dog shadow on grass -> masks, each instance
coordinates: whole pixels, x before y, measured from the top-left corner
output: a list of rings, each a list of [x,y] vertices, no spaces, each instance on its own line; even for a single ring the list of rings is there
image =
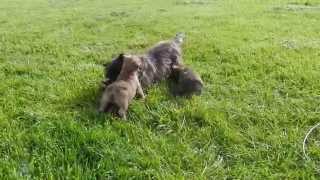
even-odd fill
[[[86,125],[90,125],[91,126],[93,125],[104,124],[104,123],[114,119],[111,115],[104,113],[102,113],[98,112],[99,101],[101,97],[103,91],[99,85],[95,85],[87,88],[76,95],[67,102],[69,110],[76,113],[75,114],[75,120]]]
[[[131,104],[128,111],[128,122],[135,122],[144,124],[154,130],[158,124],[161,124],[160,119],[163,119],[158,115],[161,115],[163,110],[173,113],[177,110],[179,111],[181,110],[185,111],[185,105],[189,103],[191,98],[177,96],[173,95],[174,89],[173,83],[169,80],[164,82],[158,83],[144,90],[146,96],[146,100],[142,100],[139,98],[135,98]],[[66,102],[69,113],[71,110],[74,120],[86,126],[93,126],[113,123],[115,121],[122,121],[108,113],[102,113],[98,112],[99,102],[101,98],[103,91],[100,85],[96,84],[88,87],[80,91],[71,98]],[[193,120],[194,113],[186,112]],[[170,115],[172,120],[179,118],[180,117],[174,117],[175,115]],[[199,119],[196,124],[199,124]],[[170,107],[174,109],[168,108]]]

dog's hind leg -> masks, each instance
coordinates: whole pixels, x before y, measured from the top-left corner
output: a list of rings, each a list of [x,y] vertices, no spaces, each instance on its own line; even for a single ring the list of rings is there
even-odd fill
[[[121,107],[118,111],[118,116],[123,119],[126,120],[127,120],[126,114],[126,110],[122,108]]]
[[[113,109],[115,108],[113,103],[108,103],[105,109],[105,112],[112,113],[113,113],[114,110]]]
[[[126,100],[121,100],[119,103],[119,108],[117,112],[118,116],[123,119],[126,120],[126,115],[128,108],[129,102]]]

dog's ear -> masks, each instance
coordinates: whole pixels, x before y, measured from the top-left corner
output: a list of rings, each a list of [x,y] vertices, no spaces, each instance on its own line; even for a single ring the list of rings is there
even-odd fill
[[[109,62],[105,63],[102,65],[105,67],[109,67],[111,63]]]
[[[147,60],[145,57],[141,56],[140,59],[142,63],[142,64],[146,62]]]
[[[140,58],[141,63],[139,69],[142,70],[145,68],[145,63],[146,65],[147,58],[143,56],[138,57]]]
[[[113,61],[116,60],[118,60],[122,62],[124,57],[124,53],[120,53],[117,57],[118,58],[113,59]],[[111,62],[106,62],[108,63],[104,63],[103,66],[105,67],[109,67],[111,64]],[[113,55],[112,55],[113,57],[115,56]]]
[[[172,69],[176,70],[181,69],[181,66],[174,64],[172,65]]]
[[[118,59],[123,59],[125,55],[123,54],[125,53],[120,53],[118,57]]]
[[[101,83],[103,87],[106,87],[112,83],[112,81],[111,80],[107,78],[108,79],[106,79],[102,81],[101,82]]]

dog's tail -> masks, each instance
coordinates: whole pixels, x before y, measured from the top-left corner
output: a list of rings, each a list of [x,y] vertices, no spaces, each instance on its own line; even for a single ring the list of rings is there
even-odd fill
[[[181,45],[184,41],[185,35],[186,34],[182,32],[178,32],[175,37],[173,42],[177,44],[177,45]]]

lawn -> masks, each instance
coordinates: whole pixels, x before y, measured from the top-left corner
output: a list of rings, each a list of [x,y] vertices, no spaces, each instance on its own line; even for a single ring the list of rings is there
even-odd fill
[[[313,133],[307,144],[310,160],[303,157],[302,142],[308,129],[320,121],[320,1],[314,0],[128,0],[0,0],[0,179],[193,179],[317,179],[320,175],[320,130]],[[119,53],[141,53],[160,40],[167,39],[182,31],[186,33],[183,56],[184,62],[200,74],[205,83],[204,94],[191,99],[175,98],[169,95],[166,82],[155,85],[146,91],[146,101],[136,99],[129,109],[128,122],[120,121],[106,114],[98,114],[97,109],[98,88],[103,77],[103,64]]]

